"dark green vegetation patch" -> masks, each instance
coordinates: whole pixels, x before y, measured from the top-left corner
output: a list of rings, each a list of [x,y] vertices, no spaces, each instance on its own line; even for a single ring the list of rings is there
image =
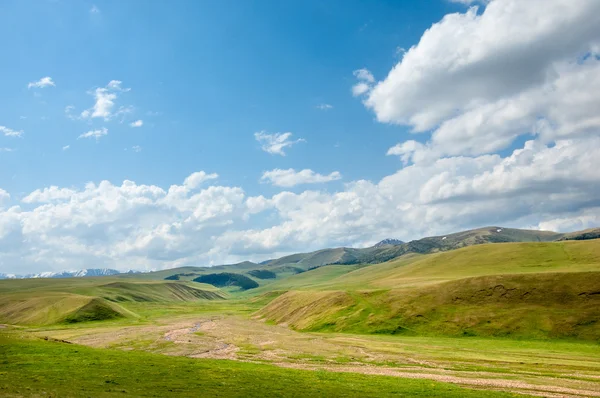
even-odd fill
[[[275,273],[267,270],[262,270],[256,269],[258,270],[252,270],[248,272],[248,274],[254,277],[261,279],[274,279],[278,276]]]
[[[193,280],[197,282],[210,284],[217,287],[222,287],[237,286],[244,290],[252,289],[258,287],[258,283],[246,276],[240,274],[232,273],[216,273],[212,274],[203,275]]]

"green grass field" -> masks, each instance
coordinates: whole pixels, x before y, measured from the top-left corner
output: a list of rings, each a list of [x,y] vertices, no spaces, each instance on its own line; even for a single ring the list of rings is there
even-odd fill
[[[128,393],[135,396],[196,395],[199,390],[214,396],[390,396],[503,396],[502,391],[559,396],[600,396],[600,240],[484,244],[430,254],[409,254],[380,264],[328,265],[300,273],[286,271],[264,280],[254,276],[261,286],[243,291],[234,285],[221,288],[185,280],[163,280],[170,271],[139,276],[69,279],[39,279],[0,281],[0,324],[13,325],[0,329],[0,396],[97,396]],[[251,263],[240,263],[234,271],[245,274],[257,268]],[[71,388],[69,381],[77,380],[77,390]],[[189,274],[207,271],[189,268]]]
[[[273,366],[232,361],[199,360],[138,352],[127,352],[90,348],[55,342],[26,339],[17,339],[0,334],[0,395],[7,397],[14,396],[92,396],[96,397],[118,395],[163,397],[168,396],[211,396],[234,397],[293,396],[300,397],[337,396],[341,397],[352,396],[477,397],[506,397],[515,395],[492,391],[478,391],[462,388],[446,383],[347,373],[320,372],[286,369]]]

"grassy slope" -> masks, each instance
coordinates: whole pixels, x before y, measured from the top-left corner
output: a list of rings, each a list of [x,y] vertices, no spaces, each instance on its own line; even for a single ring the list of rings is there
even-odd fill
[[[278,323],[284,323],[301,330],[420,335],[519,337],[517,338],[571,338],[600,341],[600,272],[591,273],[506,275],[469,278],[418,289],[410,290],[338,291],[309,292],[292,291],[279,296],[258,313],[265,318]]]
[[[25,294],[3,295],[0,299],[0,321],[7,323],[16,324],[43,325],[64,322],[68,317],[71,322],[82,319],[86,316],[93,317],[91,313],[96,313],[96,319],[114,319],[133,315],[121,307],[105,300],[87,296],[65,293],[51,293],[41,296]]]
[[[420,256],[414,255],[390,262],[343,272],[345,266],[325,267],[270,285],[281,290],[295,290],[279,296],[258,313],[266,319],[287,324],[300,330],[403,334],[506,336],[529,338],[571,338],[600,341],[600,240],[548,243],[517,243],[474,246],[454,251]],[[321,291],[318,294],[301,290]]]
[[[185,282],[147,282],[125,281],[117,278],[75,278],[71,279],[35,279],[8,281],[0,281],[0,322],[12,324],[29,325],[49,325],[57,323],[126,318],[136,318],[136,314],[130,310],[129,303],[166,303],[179,302],[183,303],[224,298],[224,294],[212,286]]]
[[[36,340],[19,340],[0,335],[0,396],[92,396],[96,397],[127,394],[135,396],[215,396],[232,397],[295,396],[299,397],[326,396],[396,396],[493,397],[516,396],[501,392],[469,390],[452,385],[425,380],[399,379],[391,377],[294,370],[262,365],[229,361],[201,360],[151,354],[140,352],[128,352],[94,349],[66,344]]]
[[[545,243],[517,243],[493,244],[474,246],[447,252],[429,255],[405,267],[401,267],[374,284],[379,287],[394,287],[404,285],[426,284],[432,282],[444,281],[476,276],[503,274],[512,274],[560,272],[600,271],[600,239],[591,241],[576,241]]]

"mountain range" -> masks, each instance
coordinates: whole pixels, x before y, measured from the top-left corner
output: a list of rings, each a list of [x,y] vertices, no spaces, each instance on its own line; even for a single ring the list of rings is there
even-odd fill
[[[165,274],[166,277],[182,276],[186,279],[210,272],[233,270],[244,273],[257,270],[267,270],[276,274],[299,273],[326,265],[336,265],[373,264],[385,262],[409,253],[424,254],[452,250],[468,246],[490,243],[525,242],[548,242],[566,240],[583,240],[600,238],[600,228],[596,228],[568,233],[559,233],[546,231],[517,229],[492,226],[445,235],[434,236],[406,242],[396,239],[385,239],[370,247],[364,248],[353,248],[343,247],[323,249],[306,253],[298,253],[257,263],[246,261],[235,264],[230,264],[207,267],[185,267],[148,273],[154,277]],[[104,276],[124,274],[138,274],[142,272],[130,270],[124,273],[113,269],[84,269],[76,271],[48,272],[25,275],[4,274],[0,273],[0,279],[47,278],[62,278]]]
[[[298,253],[257,263],[246,261],[235,264],[229,264],[210,267],[189,266],[158,271],[145,274],[141,277],[149,279],[164,279],[191,280],[202,275],[221,272],[235,272],[256,279],[253,275],[260,271],[267,271],[276,274],[278,278],[293,274],[301,273],[327,265],[354,265],[382,263],[410,253],[419,255],[447,251],[464,247],[488,243],[531,242],[549,242],[565,240],[582,240],[600,238],[600,228],[586,230],[569,233],[559,233],[547,231],[515,229],[495,226],[492,226],[445,235],[428,237],[408,242],[404,242],[394,239],[386,239],[370,247],[364,248],[354,248],[342,247],[325,249],[304,253]]]
[[[0,279],[17,279],[40,278],[62,278],[85,277],[108,276],[122,274],[130,274],[141,273],[138,271],[130,270],[124,273],[117,270],[103,268],[105,269],[85,269],[72,271],[50,272],[44,272],[36,274],[29,274],[23,275],[0,273]]]

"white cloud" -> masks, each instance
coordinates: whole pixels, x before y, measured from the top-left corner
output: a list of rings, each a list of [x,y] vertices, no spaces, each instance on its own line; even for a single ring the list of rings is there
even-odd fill
[[[353,72],[354,76],[360,81],[352,87],[352,93],[354,97],[359,96],[368,93],[372,88],[373,83],[375,82],[375,78],[369,70],[364,68],[362,69],[358,69]]]
[[[538,225],[540,229],[547,230],[574,231],[591,228],[597,228],[600,224],[600,207],[594,207],[581,210],[566,212],[555,219],[541,222]]]
[[[195,172],[188,176],[184,181],[183,186],[187,189],[192,190],[197,188],[203,183],[207,181],[217,179],[219,174],[213,173],[208,174],[203,171]]]
[[[51,77],[47,76],[48,77],[44,77],[37,81],[28,83],[28,88],[40,88],[53,87],[56,85],[55,84]]]
[[[329,110],[333,108],[333,106],[329,104],[325,103],[324,103],[316,106],[317,109],[324,110]]]
[[[13,148],[5,147],[0,147],[0,152],[13,152],[14,150]]]
[[[596,94],[600,89],[600,61],[593,59],[589,59],[582,63],[561,65],[553,78],[541,85],[522,92],[517,95],[481,105],[442,122],[438,128],[434,130],[430,139],[425,145],[412,140],[396,145],[387,153],[402,156],[404,162],[423,162],[450,155],[477,155],[485,153],[492,153],[507,147],[520,135],[535,135],[543,142],[578,136],[598,130],[600,126],[600,120],[596,111],[600,105],[600,96]]]
[[[123,114],[131,112],[131,107],[120,107],[118,111],[114,114],[112,112],[119,93],[130,91],[130,88],[121,88],[122,82],[117,80],[113,80],[108,83],[106,87],[101,87],[97,88],[91,93],[95,99],[94,105],[90,108],[85,110],[81,113],[80,117],[84,119],[93,118],[102,118],[105,120],[109,120],[114,117]]]
[[[70,147],[70,145],[66,145],[62,147],[63,152],[64,151],[69,149]]]
[[[374,83],[375,79],[371,72],[368,69],[364,68],[363,69],[359,69],[354,71],[353,73],[356,78],[361,81],[363,81],[369,83]]]
[[[137,153],[141,152],[142,150],[141,146],[137,145],[136,145],[132,147],[132,150]]]
[[[254,134],[255,139],[261,144],[261,148],[262,150],[271,154],[275,154],[285,156],[284,149],[290,147],[295,144],[301,142],[305,142],[305,140],[301,138],[296,140],[291,140],[292,134],[291,132],[270,134],[264,131],[262,131]]]
[[[352,93],[354,97],[359,96],[364,94],[368,92],[371,88],[368,84],[363,82],[359,82],[352,87]]]
[[[56,201],[64,200],[68,199],[75,194],[74,190],[66,188],[60,188],[56,186],[50,186],[49,188],[45,188],[42,190],[38,189],[32,192],[28,195],[22,199],[22,202],[27,204],[38,203],[48,203]]]
[[[489,225],[569,229],[573,226],[594,226],[598,205],[592,198],[600,198],[600,174],[595,172],[600,166],[600,138],[596,136],[558,141],[555,145],[545,145],[533,140],[507,156],[493,155],[439,159],[430,164],[412,164],[377,182],[359,180],[349,183],[339,192],[307,191],[298,193],[282,192],[271,197],[247,196],[241,188],[224,186],[200,187],[218,176],[204,172],[193,173],[180,185],[172,185],[166,190],[154,185],[139,185],[129,180],[115,186],[109,182],[91,183],[80,189],[51,187],[34,191],[23,200],[31,209],[16,207],[0,210],[0,260],[5,264],[19,264],[21,272],[75,267],[83,261],[90,266],[101,265],[124,269],[132,267],[157,268],[196,264],[215,264],[248,259],[260,260],[274,255],[337,246],[365,245],[387,236],[398,236],[407,239]],[[265,211],[274,212],[267,224],[254,224],[252,216]],[[288,174],[296,178],[301,172]]]
[[[14,130],[9,128],[5,126],[0,126],[0,134],[1,132],[4,136],[11,137],[20,137],[22,136],[24,132],[21,130]]]
[[[78,139],[83,138],[94,138],[98,140],[102,137],[108,134],[108,129],[106,128],[100,128],[102,129],[91,130],[85,133],[81,134],[78,138]]]
[[[581,55],[600,49],[600,3],[594,0],[583,0],[576,2],[564,0],[532,1],[506,0],[493,0],[479,15],[474,7],[463,13],[449,14],[425,32],[417,45],[411,47],[383,81],[377,83],[369,93],[364,103],[375,112],[378,121],[410,125],[418,132],[430,130],[446,119],[470,110],[477,106],[502,99],[539,85],[555,73],[555,63],[569,59],[574,60]]]
[[[282,170],[284,169],[275,169],[273,170],[264,172],[261,178],[261,182],[267,182],[273,185],[283,187],[291,187],[302,184],[323,183],[341,179],[342,177],[340,172],[335,171],[327,175],[322,175],[309,169],[305,169],[300,171],[296,171],[293,169]]]
[[[130,122],[130,127],[139,127],[143,126],[143,120],[137,120],[135,121],[131,123]]]

